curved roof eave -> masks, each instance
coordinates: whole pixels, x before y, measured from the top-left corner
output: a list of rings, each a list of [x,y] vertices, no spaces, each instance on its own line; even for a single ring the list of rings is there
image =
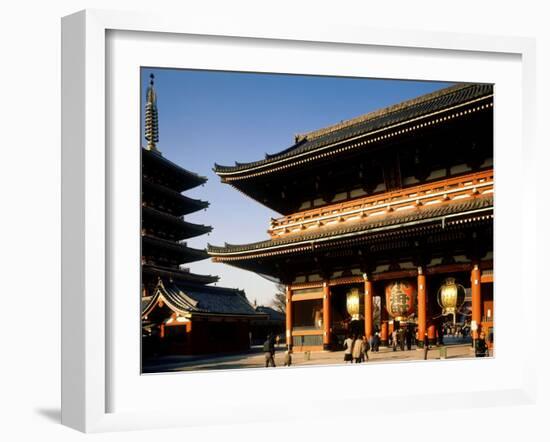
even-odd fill
[[[262,160],[246,163],[237,163],[233,166],[224,166],[216,164],[213,169],[215,173],[223,179],[231,175],[235,176],[266,168],[276,163],[289,162],[297,157],[310,155],[322,149],[326,149],[336,144],[340,144],[354,138],[367,136],[375,132],[387,130],[397,125],[403,125],[420,118],[426,118],[436,112],[440,113],[481,100],[492,97],[493,91],[492,85],[484,84],[463,84],[456,85],[372,112],[345,122],[305,134],[292,146],[276,154],[268,155]]]

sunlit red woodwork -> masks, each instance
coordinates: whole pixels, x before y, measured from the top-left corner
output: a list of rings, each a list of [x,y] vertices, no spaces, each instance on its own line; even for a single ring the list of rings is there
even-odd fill
[[[475,264],[471,272],[471,281],[472,315],[472,321],[476,321],[479,328],[481,325],[481,274],[478,264]],[[477,339],[479,335],[479,330],[475,330],[477,331],[473,331],[473,338]]]
[[[272,237],[278,237],[299,232],[312,228],[320,228],[331,224],[331,221],[336,220],[340,223],[358,221],[377,213],[382,209],[388,209],[402,211],[414,211],[418,206],[427,205],[441,204],[454,199],[475,198],[481,195],[493,192],[493,170],[478,172],[423,185],[410,187],[405,190],[390,192],[379,196],[367,197],[296,213],[272,220],[268,231]]]
[[[383,345],[387,345],[388,341],[388,321],[382,321],[381,326],[380,336],[381,344]]]
[[[288,347],[291,348],[292,346],[292,292],[289,286],[287,286],[286,291],[286,342]]]
[[[423,269],[419,267],[418,272],[417,280],[418,294],[417,321],[418,331],[417,337],[418,341],[422,341],[424,337],[426,330],[426,308],[427,310],[426,301],[426,277],[423,273]]]
[[[325,350],[330,349],[331,341],[331,321],[330,292],[330,288],[328,283],[324,283],[323,286],[323,346]]]
[[[373,333],[373,303],[372,282],[365,277],[364,288],[364,306],[365,310],[364,317],[365,331],[365,335],[368,339]]]
[[[428,339],[430,343],[430,345],[435,344],[436,340],[436,328],[435,324],[429,324],[427,330],[428,335]]]

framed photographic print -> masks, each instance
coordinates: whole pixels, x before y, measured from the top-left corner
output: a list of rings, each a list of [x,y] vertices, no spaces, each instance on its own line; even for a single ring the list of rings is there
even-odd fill
[[[166,18],[88,10],[63,19],[63,423],[84,431],[262,421],[278,419],[316,419],[339,415],[410,409],[431,410],[443,401],[456,408],[532,402],[535,382],[532,361],[515,357],[515,348],[532,346],[517,329],[528,324],[527,307],[534,302],[533,280],[526,277],[526,246],[533,243],[531,195],[520,184],[533,148],[530,131],[533,108],[533,42],[527,39],[424,34],[335,27],[328,33],[313,27],[214,26],[205,21],[179,23]],[[519,241],[508,240],[511,230]]]

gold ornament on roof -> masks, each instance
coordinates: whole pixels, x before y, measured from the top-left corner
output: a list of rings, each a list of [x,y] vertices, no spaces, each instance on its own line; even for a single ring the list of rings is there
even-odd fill
[[[150,82],[146,92],[145,121],[145,126],[144,130],[147,143],[146,149],[152,151],[159,152],[156,146],[159,140],[158,116],[157,103],[156,105],[157,97],[154,87],[154,74],[150,74]]]

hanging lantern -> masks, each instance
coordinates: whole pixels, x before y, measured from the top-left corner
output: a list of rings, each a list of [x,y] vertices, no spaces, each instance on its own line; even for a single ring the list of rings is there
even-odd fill
[[[359,320],[361,317],[361,299],[362,297],[358,288],[353,288],[347,293],[346,302],[346,307],[348,312],[351,316],[351,320]]]
[[[397,321],[404,321],[414,312],[416,297],[416,289],[413,284],[406,281],[395,281],[388,284],[385,289],[386,303],[386,308],[389,314]]]
[[[442,309],[442,316],[453,315],[453,323],[456,323],[456,315],[458,311],[463,304],[465,299],[465,290],[463,286],[459,284],[457,284],[454,278],[451,277],[446,279],[440,288],[437,297],[438,303]]]

